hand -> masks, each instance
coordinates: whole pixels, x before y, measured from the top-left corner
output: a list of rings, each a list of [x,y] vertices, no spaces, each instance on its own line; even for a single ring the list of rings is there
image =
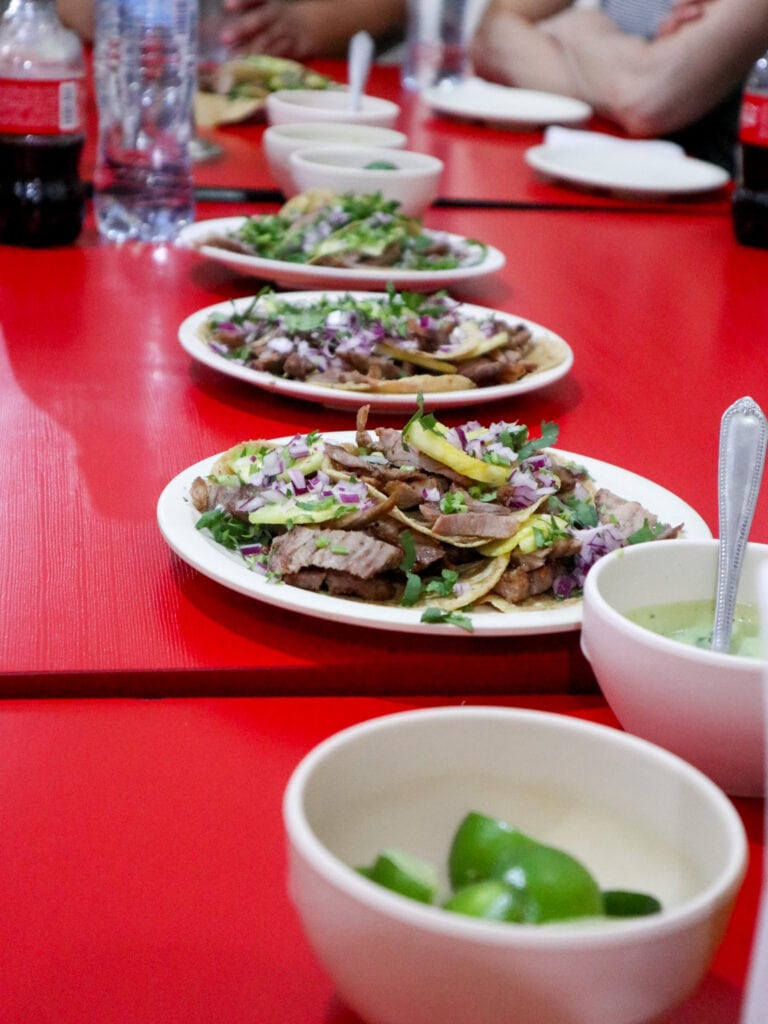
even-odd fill
[[[301,58],[309,54],[311,45],[301,11],[302,3],[283,0],[224,0],[224,6],[228,15],[227,22],[221,33],[222,42],[236,52],[262,53],[277,56]]]
[[[656,38],[670,35],[676,32],[684,25],[699,19],[704,12],[706,4],[713,0],[675,0],[671,11],[662,21],[657,29]]]

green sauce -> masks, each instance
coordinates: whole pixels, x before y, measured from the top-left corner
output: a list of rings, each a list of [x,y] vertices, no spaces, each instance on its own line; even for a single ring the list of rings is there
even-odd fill
[[[715,605],[714,600],[701,600],[640,607],[624,613],[627,618],[639,625],[659,635],[690,645],[708,649],[711,644]],[[754,605],[738,604],[735,609],[734,624],[730,650],[731,654],[754,658],[762,658],[758,610]]]

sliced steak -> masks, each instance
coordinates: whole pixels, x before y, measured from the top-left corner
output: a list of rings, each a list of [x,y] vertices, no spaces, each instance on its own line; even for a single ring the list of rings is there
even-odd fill
[[[497,582],[494,591],[499,594],[507,601],[513,604],[517,604],[523,601],[530,595],[531,589],[529,575],[524,568],[518,566],[512,569],[507,569]]]
[[[599,489],[595,496],[595,502],[601,524],[615,522],[624,535],[630,535],[641,529],[646,522],[652,528],[658,523],[658,517],[636,501],[629,501],[616,495],[608,489]]]
[[[412,568],[413,572],[420,572],[425,568],[441,560],[445,555],[445,550],[440,542],[428,535],[416,530],[408,530],[413,543],[415,562]],[[407,531],[398,522],[391,518],[384,518],[371,525],[370,532],[380,539],[392,544],[398,544],[402,549],[401,534]]]
[[[283,577],[284,583],[315,592],[325,591],[335,596],[354,597],[370,601],[388,601],[396,596],[397,588],[393,582],[385,578],[377,577],[370,579],[361,579],[349,573],[337,570],[327,570],[307,568]]]
[[[293,575],[306,568],[334,569],[349,573],[362,579],[369,579],[398,565],[402,558],[400,548],[362,532],[339,530],[320,530],[299,526],[274,539],[269,552],[268,569],[284,578]]]
[[[530,515],[527,511],[517,514],[512,513],[502,514],[492,511],[469,511],[457,513],[439,515],[431,526],[434,533],[443,537],[471,537],[504,538],[512,537]]]
[[[241,518],[247,518],[247,510],[243,508],[257,493],[257,489],[249,485],[241,485],[229,486],[217,484],[198,476],[191,484],[190,491],[192,502],[197,511],[203,512],[219,508]]]

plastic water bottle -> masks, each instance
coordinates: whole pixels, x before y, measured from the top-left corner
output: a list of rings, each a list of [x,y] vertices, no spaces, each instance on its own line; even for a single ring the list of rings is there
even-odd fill
[[[732,197],[732,212],[734,229],[738,241],[745,245],[768,249],[768,53],[757,61],[746,81],[742,98],[739,129],[739,143],[737,151],[737,181]]]
[[[57,17],[54,0],[12,0],[0,23],[0,242],[39,247],[70,243],[80,235],[85,205],[85,188],[79,176],[79,160],[84,140],[84,67],[82,47],[78,36],[64,27]]]
[[[189,144],[193,129],[193,102],[196,86],[197,0],[98,0],[94,60],[94,71],[99,117],[99,135],[94,184],[94,206],[99,232],[115,243],[133,239],[150,242],[170,242],[194,217],[194,196]]]

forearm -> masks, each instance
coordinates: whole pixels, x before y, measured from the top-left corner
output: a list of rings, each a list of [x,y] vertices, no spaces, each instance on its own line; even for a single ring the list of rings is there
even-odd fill
[[[405,20],[405,0],[378,0],[375,5],[366,0],[310,0],[294,0],[293,5],[301,19],[308,55],[340,56],[346,53],[349,37],[363,27],[375,37],[383,34]]]
[[[550,30],[560,44],[571,93],[589,102],[598,112],[610,118],[630,134],[646,136],[670,133],[696,120],[727,95],[744,77],[754,61],[768,46],[767,7],[765,0],[746,0],[738,4],[731,0],[711,4],[701,18],[673,33],[650,41],[622,32],[599,11],[579,10],[553,24]]]
[[[510,4],[492,4],[478,28],[472,44],[472,56],[475,72],[482,77],[509,85],[571,95],[573,87],[559,40],[543,30],[542,26],[513,11]]]
[[[75,31],[85,40],[93,39],[95,14],[93,0],[58,0],[57,5],[59,16],[64,24]]]

